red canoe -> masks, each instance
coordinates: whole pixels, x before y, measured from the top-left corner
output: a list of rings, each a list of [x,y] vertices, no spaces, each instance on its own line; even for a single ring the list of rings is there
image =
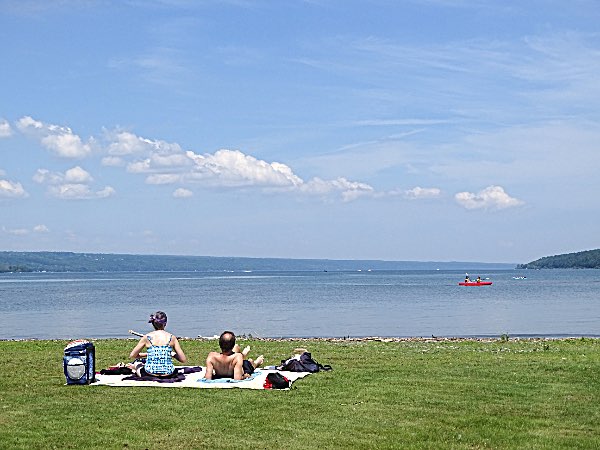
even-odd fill
[[[492,282],[490,281],[484,281],[478,282],[472,281],[474,282],[463,282],[457,283],[461,286],[475,286],[492,285]]]

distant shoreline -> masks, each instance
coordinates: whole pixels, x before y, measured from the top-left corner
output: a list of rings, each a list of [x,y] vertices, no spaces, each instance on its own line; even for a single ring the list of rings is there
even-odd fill
[[[516,263],[457,261],[416,261],[351,259],[329,259],[233,257],[117,254],[59,252],[26,252],[0,251],[0,272],[11,272],[15,273],[40,272],[54,273],[75,272],[86,273],[109,272],[214,272],[241,271],[286,271],[295,270],[328,271],[360,270],[364,271],[373,270],[492,270],[515,269]]]

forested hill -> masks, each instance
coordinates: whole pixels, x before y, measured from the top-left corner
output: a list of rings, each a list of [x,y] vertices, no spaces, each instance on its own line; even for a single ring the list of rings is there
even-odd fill
[[[600,269],[600,249],[592,250],[578,252],[544,257],[526,264],[522,264],[517,266],[518,269],[531,269],[554,268],[576,268],[580,269],[585,268],[589,268]]]
[[[272,271],[315,270],[320,271],[353,270],[478,270],[513,269],[515,264],[499,263],[457,262],[425,262],[403,261],[359,260],[296,259],[192,256],[152,255],[106,254],[59,252],[6,252],[0,252],[0,272],[116,272],[139,271],[143,272],[162,271],[189,271],[212,272],[235,271]]]

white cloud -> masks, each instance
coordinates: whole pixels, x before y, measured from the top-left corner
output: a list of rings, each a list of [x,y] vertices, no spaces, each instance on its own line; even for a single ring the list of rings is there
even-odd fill
[[[365,195],[376,195],[375,190],[367,184],[348,180],[344,177],[328,180],[316,178],[306,182],[300,177],[286,164],[261,160],[238,150],[221,149],[212,154],[208,153],[200,154],[193,151],[184,151],[179,144],[143,138],[127,131],[108,131],[104,134],[107,156],[101,160],[104,166],[125,166],[128,173],[137,174],[146,174],[145,183],[155,185],[180,184],[188,185],[195,184],[212,188],[257,188],[273,191],[294,192],[322,196],[332,194],[340,195],[344,201],[349,201]],[[182,188],[175,191],[173,195],[178,197],[189,196],[187,189]]]
[[[149,173],[167,169],[177,169],[192,165],[192,163],[187,155],[181,154],[161,155],[154,153],[150,157],[143,160],[136,161],[128,164],[127,167],[127,171],[131,173]]]
[[[48,187],[48,192],[53,196],[58,198],[67,199],[78,199],[89,198],[92,194],[89,186],[82,184],[72,184],[67,183]]]
[[[39,225],[34,226],[33,231],[37,233],[45,233],[49,232],[48,226],[41,224]]]
[[[144,159],[146,160],[133,162],[127,165],[127,172],[134,173],[146,173],[150,171],[151,169],[150,163],[150,159]]]
[[[254,187],[267,190],[321,196],[338,196],[344,201],[352,201],[365,196],[375,197],[387,195],[402,195],[410,199],[434,198],[440,196],[441,189],[417,187],[406,191],[378,192],[369,184],[340,177],[328,180],[316,177],[306,181],[300,177],[286,164],[261,160],[238,150],[221,149],[213,153],[198,154],[192,151],[184,151],[178,144],[143,138],[127,131],[105,132],[108,143],[104,150],[109,154],[101,160],[104,166],[125,166],[128,173],[147,174],[146,183],[155,185],[172,184],[195,184],[216,188],[239,188]],[[114,188],[107,186],[100,190],[93,190],[90,185],[94,180],[90,173],[78,165],[62,173],[39,169],[33,178],[36,182],[47,185],[49,194],[60,199],[81,199],[104,198],[115,194]],[[80,139],[68,128],[45,124],[26,115],[17,122],[17,127],[24,133],[40,136],[43,144],[59,153],[72,156],[83,153],[77,150],[82,144]],[[523,204],[520,200],[509,197],[501,187],[491,186],[477,194],[462,192],[455,195],[456,201],[467,209],[488,208],[500,209]],[[4,196],[26,195],[20,184],[15,184],[5,181],[0,187]],[[175,190],[172,195],[176,198],[185,198],[193,195],[191,190],[182,187]]]
[[[0,138],[9,137],[12,135],[12,129],[8,121],[4,120],[0,120]]]
[[[29,194],[24,190],[23,186],[19,182],[15,182],[3,179],[0,179],[0,197],[21,198],[28,197]]]
[[[42,145],[58,156],[66,158],[82,158],[91,154],[92,150],[91,141],[85,144],[80,137],[72,132],[71,128],[48,124],[35,120],[29,116],[25,116],[18,120],[16,124],[17,129],[24,134],[38,139]]]
[[[55,173],[51,172],[46,169],[38,169],[34,175],[33,178],[34,181],[41,184],[45,183],[50,184],[56,184],[61,183],[64,179],[64,175],[59,173]]]
[[[176,154],[165,155],[153,154],[151,158],[151,162],[153,167],[163,168],[174,167],[182,167],[191,165],[189,157],[184,154],[174,153]]]
[[[459,204],[467,209],[479,209],[483,208],[488,209],[503,209],[518,206],[524,204],[524,202],[518,199],[509,196],[501,186],[489,186],[476,194],[468,192],[460,192],[455,195],[455,199]]]
[[[130,132],[123,131],[119,132],[106,133],[106,137],[112,141],[107,148],[107,152],[111,155],[115,155],[120,156],[146,152],[152,149],[151,141],[146,139],[141,138]]]
[[[118,132],[108,136],[113,136],[113,142],[108,146],[107,150],[110,155],[127,155],[144,152],[148,149],[148,142],[133,134],[128,132]]]
[[[59,156],[67,158],[81,158],[86,156],[91,153],[91,147],[87,144],[83,144],[79,136],[69,133],[63,134],[49,135],[42,138],[40,143]]]
[[[74,167],[66,171],[64,176],[64,180],[69,183],[89,183],[93,181],[93,179],[90,174],[79,166]]]
[[[34,130],[39,131],[43,130],[44,126],[42,122],[34,120],[31,116],[25,116],[17,121],[17,128],[24,133],[29,132],[33,129]]]
[[[103,198],[113,195],[115,191],[112,187],[108,186],[101,190],[96,192],[92,191],[88,185],[82,184],[73,184],[67,183],[62,185],[49,186],[48,191],[51,195],[57,198],[69,200]]]
[[[34,175],[33,180],[41,184],[53,184],[53,185],[65,183],[88,183],[94,180],[93,179],[90,174],[79,166],[76,166],[67,170],[64,174],[59,172],[51,172],[46,169],[38,169]]]
[[[127,172],[135,174],[147,174],[146,183],[155,185],[180,183],[185,184],[195,184],[215,188],[240,188],[253,187],[274,191],[293,192],[319,196],[338,195],[345,201],[351,201],[363,196],[385,195],[366,183],[351,181],[344,177],[327,180],[317,177],[304,181],[286,164],[261,160],[238,150],[221,149],[212,154],[199,154],[192,151],[185,151],[176,143],[147,139],[126,131],[104,132],[105,152],[109,154],[100,160],[103,166],[126,167]],[[26,115],[16,122],[16,128],[24,134],[38,138],[43,145],[63,157],[81,157],[90,153],[95,142],[92,138],[86,144],[68,128],[44,123]],[[115,190],[109,186],[96,192],[89,186],[94,180],[88,172],[78,165],[62,173],[39,169],[33,177],[34,181],[48,186],[48,192],[58,198],[68,199],[99,198],[115,195]],[[5,181],[3,195],[18,195],[20,185],[14,184],[11,191]],[[172,193],[176,197],[186,197],[192,195],[192,191],[181,188]]]
[[[195,166],[192,171],[179,176],[151,176],[146,180],[155,184],[178,181],[203,183],[211,186],[228,187],[256,187],[325,196],[329,194],[339,194],[344,201],[350,201],[362,196],[375,194],[375,190],[369,185],[365,183],[350,181],[343,177],[332,180],[323,180],[316,177],[306,182],[294,173],[290,167],[281,163],[264,161],[236,150],[221,149],[213,154],[198,155],[190,151],[186,152],[187,156],[194,161]]]
[[[65,199],[84,199],[105,198],[113,195],[117,192],[110,185],[100,190],[96,191],[92,190],[89,184],[93,181],[93,177],[85,170],[78,166],[75,166],[64,173],[56,172],[51,172],[46,169],[38,169],[33,178],[37,183],[48,185],[48,193],[56,198]]]
[[[155,174],[149,175],[146,179],[146,183],[152,185],[173,184],[183,181],[184,176],[177,174]]]
[[[313,179],[307,182],[294,173],[290,167],[280,162],[269,162],[261,160],[237,150],[221,149],[212,154],[199,154],[192,151],[183,151],[179,144],[156,140],[145,139],[129,132],[106,132],[105,137],[113,140],[105,147],[109,155],[102,160],[103,165],[125,165],[127,172],[134,174],[147,174],[145,183],[156,185],[179,184],[195,184],[215,188],[240,188],[253,187],[276,191],[296,192],[315,195],[339,194],[344,201],[350,201],[364,195],[375,195],[375,190],[367,184],[348,180],[342,176],[332,180]],[[172,193],[176,197],[187,197],[191,195],[191,191],[181,188]],[[139,158],[127,161],[131,157]]]
[[[177,188],[173,193],[173,197],[178,198],[188,198],[193,196],[193,192],[187,189],[181,188]]]
[[[412,189],[404,191],[404,196],[409,199],[414,199],[435,198],[441,196],[441,190],[438,188],[423,188],[418,186]]]
[[[299,190],[308,194],[323,195],[331,193],[339,193],[344,201],[351,201],[363,196],[373,195],[375,192],[374,188],[365,183],[348,181],[348,180],[342,177],[334,180],[324,180],[315,177],[308,182],[300,186]]]
[[[110,156],[120,156],[140,154],[156,153],[166,155],[170,155],[180,153],[184,153],[178,143],[171,143],[160,140],[153,140],[141,137],[127,131],[105,131],[105,138],[109,143],[106,150]]]
[[[113,195],[116,194],[116,190],[110,186],[105,186],[102,190],[96,191],[94,196],[92,197],[99,198],[105,198]]]
[[[291,168],[284,164],[276,162],[269,163],[236,150],[221,149],[213,154],[200,155],[190,151],[185,153],[195,164],[188,178],[192,180],[203,181],[213,185],[234,187],[249,186],[284,187],[301,185],[303,181],[292,172]]]
[[[101,163],[103,166],[112,167],[120,167],[125,165],[126,164],[124,160],[120,157],[116,156],[108,156],[101,159]]]

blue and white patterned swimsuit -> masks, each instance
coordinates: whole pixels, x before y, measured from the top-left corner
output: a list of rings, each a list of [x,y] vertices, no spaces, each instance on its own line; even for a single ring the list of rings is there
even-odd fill
[[[147,350],[147,354],[146,363],[144,367],[145,371],[150,374],[161,375],[169,375],[173,373],[175,369],[171,356],[172,347],[170,345],[173,335],[171,335],[167,345],[157,346],[153,345],[149,334],[147,338],[151,345]]]

